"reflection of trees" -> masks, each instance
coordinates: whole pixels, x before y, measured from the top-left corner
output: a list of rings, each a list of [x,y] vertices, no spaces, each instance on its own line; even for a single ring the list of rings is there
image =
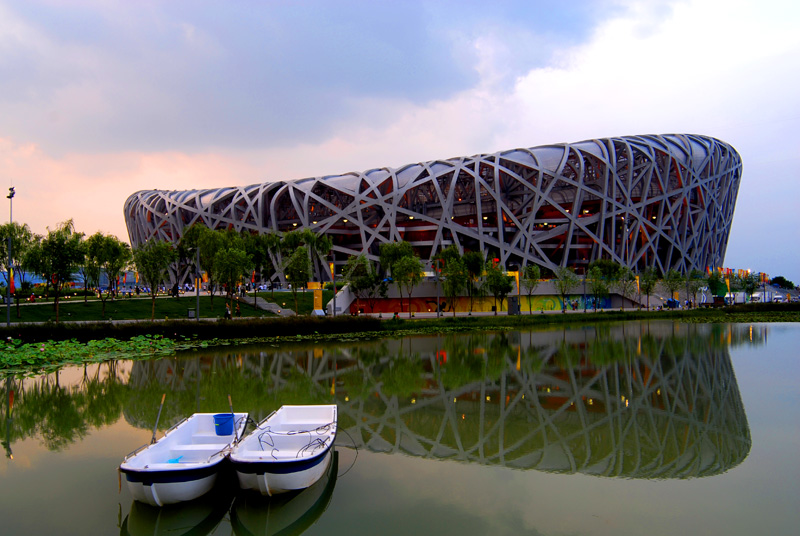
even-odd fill
[[[386,394],[390,396],[408,397],[419,391],[423,386],[423,364],[418,355],[406,356],[401,355],[392,359],[389,365],[383,372],[381,376],[381,390]]]
[[[30,437],[41,436],[43,444],[50,450],[59,450],[86,436],[89,428],[112,423],[119,419],[120,411],[127,397],[127,388],[117,375],[114,362],[93,367],[94,373],[85,372],[83,380],[77,385],[65,386],[60,383],[60,371],[25,380],[6,378],[7,393],[14,392],[12,399],[6,393],[7,412],[7,440],[8,444]],[[11,410],[11,399],[15,404]]]
[[[14,421],[18,425],[21,436],[41,435],[44,445],[51,450],[60,450],[69,443],[85,436],[88,427],[81,415],[80,408],[85,405],[86,396],[83,392],[71,393],[58,383],[58,372],[43,377],[22,391],[18,404],[15,408]]]
[[[97,428],[114,423],[118,420],[122,410],[127,401],[129,390],[127,385],[121,381],[116,372],[116,362],[110,362],[105,365],[108,367],[107,374],[101,375],[101,367],[95,367],[95,372],[91,375],[85,366],[82,386],[86,396],[86,405],[82,412],[88,424],[92,427]]]
[[[441,366],[441,382],[448,388],[452,388],[482,380],[486,378],[496,379],[500,376],[506,365],[505,361],[508,353],[512,351],[507,334],[502,332],[491,336],[485,333],[475,334],[469,337],[458,335],[447,335],[442,342],[443,353],[437,361]]]

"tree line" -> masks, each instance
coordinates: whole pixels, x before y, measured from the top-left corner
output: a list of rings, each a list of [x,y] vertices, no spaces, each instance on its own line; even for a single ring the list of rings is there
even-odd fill
[[[102,302],[102,315],[105,319],[106,301],[119,295],[119,274],[129,269],[137,272],[137,285],[148,291],[152,301],[151,318],[155,318],[156,297],[160,287],[168,281],[171,267],[177,275],[189,265],[197,278],[204,272],[212,299],[218,289],[224,290],[232,308],[236,290],[240,282],[260,280],[277,272],[290,285],[297,310],[297,291],[314,278],[321,280],[325,258],[330,252],[332,244],[329,238],[305,229],[280,234],[270,233],[258,235],[227,230],[212,230],[198,223],[189,227],[177,245],[152,239],[136,249],[112,235],[98,232],[88,237],[75,229],[73,221],[69,220],[41,235],[32,233],[28,225],[15,222],[0,226],[0,267],[4,275],[3,297],[9,286],[9,244],[11,248],[11,280],[19,318],[19,303],[33,294],[32,276],[43,277],[44,287],[40,294],[54,297],[55,321],[59,322],[59,303],[69,284],[77,280],[83,283],[85,302],[90,292],[96,292]],[[109,280],[106,292],[99,291],[102,274]],[[178,283],[174,282],[173,291],[177,291]]]
[[[762,274],[748,272],[716,271],[705,273],[695,269],[685,273],[672,269],[663,274],[651,267],[637,274],[628,267],[607,259],[600,259],[589,264],[582,278],[573,268],[561,267],[551,271],[536,265],[525,265],[518,273],[520,292],[528,295],[529,312],[532,312],[532,296],[542,281],[550,279],[561,299],[562,311],[566,309],[567,299],[584,282],[587,294],[592,297],[595,312],[600,301],[614,292],[622,296],[622,308],[638,294],[646,298],[646,307],[650,309],[650,295],[659,288],[671,297],[681,290],[696,304],[699,291],[707,286],[713,296],[724,297],[730,292],[744,292],[750,297],[764,281]],[[493,296],[500,307],[495,306],[495,315],[513,288],[514,279],[496,259],[488,259],[480,252],[468,252],[461,254],[456,246],[450,245],[434,257],[433,264],[436,279],[441,283],[444,295],[452,302],[465,294],[469,300],[469,312],[473,311],[474,301],[476,297]],[[343,278],[359,301],[365,301],[373,311],[378,298],[386,297],[389,284],[395,284],[401,297],[401,309],[404,295],[410,305],[412,289],[422,281],[423,262],[416,256],[410,244],[401,242],[381,244],[379,263],[390,277],[385,278],[376,266],[363,255],[349,258],[343,272]],[[795,288],[791,282],[783,283],[783,277],[773,278],[774,284],[784,283],[784,288]]]
[[[108,292],[98,292],[104,318],[106,302],[118,294],[118,278],[123,270],[134,269],[152,298],[151,318],[155,317],[156,298],[159,287],[169,279],[170,267],[176,275],[188,272],[199,278],[204,271],[211,298],[219,288],[224,291],[232,309],[236,289],[243,281],[255,283],[275,276],[289,284],[298,311],[297,292],[313,279],[323,281],[332,242],[329,237],[304,229],[281,233],[239,233],[231,229],[213,231],[199,222],[186,229],[178,244],[152,240],[134,249],[114,236],[98,232],[90,236],[76,230],[71,219],[42,235],[32,233],[28,225],[14,222],[0,226],[0,266],[8,286],[8,245],[11,249],[11,266],[14,276],[14,297],[19,318],[19,302],[32,294],[31,275],[44,277],[44,292],[53,296],[57,322],[59,300],[68,284],[79,278],[87,291],[99,291],[102,273],[108,278]],[[715,296],[724,296],[728,292],[742,291],[751,296],[762,281],[759,274],[747,272],[705,273],[695,270],[683,274],[675,270],[660,274],[652,267],[635,274],[628,267],[603,259],[590,263],[582,279],[570,268],[558,268],[551,272],[536,265],[525,265],[519,272],[519,290],[531,297],[542,279],[551,279],[565,307],[568,296],[585,280],[587,294],[593,296],[595,311],[598,301],[613,291],[623,296],[623,305],[637,293],[648,297],[660,285],[670,296],[682,289],[696,301],[698,291],[707,285]],[[349,257],[342,271],[341,282],[348,284],[359,301],[366,301],[373,309],[377,299],[386,296],[390,284],[396,285],[399,293],[409,304],[413,290],[422,280],[424,265],[408,242],[381,243],[378,264],[363,255]],[[466,293],[471,312],[476,298],[491,295],[501,306],[513,288],[513,279],[498,260],[486,258],[482,252],[469,251],[462,254],[454,244],[439,252],[434,258],[432,268],[445,296],[452,301]],[[783,288],[793,288],[794,284],[779,275],[772,281]]]

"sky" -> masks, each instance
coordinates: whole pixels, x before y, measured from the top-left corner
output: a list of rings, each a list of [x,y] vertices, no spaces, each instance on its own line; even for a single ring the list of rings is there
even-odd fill
[[[799,283],[800,135],[800,3],[795,0],[571,0],[565,3],[534,0],[374,2],[370,1],[36,0],[0,0],[0,193],[14,186],[13,218],[41,234],[69,219],[86,235],[99,231],[128,239],[122,208],[127,197],[138,190],[215,188],[326,175],[547,144],[626,135],[689,133],[713,136],[732,145],[742,156],[743,172],[724,266],[764,272]],[[0,221],[8,216],[0,203]]]

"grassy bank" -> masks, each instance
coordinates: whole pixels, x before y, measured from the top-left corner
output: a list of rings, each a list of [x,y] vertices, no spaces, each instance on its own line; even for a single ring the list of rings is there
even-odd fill
[[[136,319],[136,322],[85,322],[65,321],[57,324],[49,319],[42,324],[12,323],[11,327],[0,326],[0,335],[4,339],[10,337],[32,342],[71,339],[85,341],[112,337],[122,339],[145,334],[206,340],[263,337],[370,332],[389,334],[395,331],[436,330],[523,329],[539,325],[570,324],[643,320],[677,320],[683,322],[719,323],[740,322],[800,322],[800,304],[748,304],[716,309],[671,310],[657,311],[609,311],[563,314],[559,313],[485,316],[444,316],[440,318],[417,318],[380,319],[368,316],[313,317],[306,315],[279,317],[272,315],[246,316],[254,313],[252,306],[243,307],[243,317],[227,321],[221,320],[224,310],[224,301],[216,297],[212,308],[208,298],[201,298],[201,310],[214,312],[200,321],[186,318],[187,307],[194,304],[194,297],[159,300],[159,310],[175,312],[174,317],[166,314],[157,322],[149,321],[149,300],[146,304],[148,315],[144,316],[135,314],[142,304],[131,303],[131,309],[113,316],[115,320]],[[310,312],[312,304],[310,297],[304,307]],[[84,307],[83,303],[70,305]],[[64,316],[72,321],[74,316]],[[73,307],[64,307],[67,312]]]
[[[126,297],[106,301],[105,317],[100,299],[92,297],[86,301],[81,297],[70,297],[59,301],[59,321],[64,322],[90,322],[114,320],[151,320],[152,300],[148,297]],[[25,303],[11,306],[11,324],[28,323],[55,322],[56,314],[53,300],[45,302]],[[175,298],[162,296],[156,299],[155,318],[159,320],[173,320],[188,319],[189,310],[195,311],[197,300],[196,296],[187,294]],[[216,296],[200,295],[200,318],[219,319],[224,317],[226,299],[222,296]],[[279,292],[275,293],[258,293],[258,299],[275,303],[280,307],[294,309],[294,300],[290,292]],[[298,295],[298,307],[300,315],[309,315],[313,309],[313,294],[309,291]],[[240,311],[242,317],[272,317],[276,315],[241,302]],[[6,307],[0,307],[0,323],[6,320]],[[332,299],[332,291],[324,291],[323,300]],[[235,306],[232,314],[236,315]]]

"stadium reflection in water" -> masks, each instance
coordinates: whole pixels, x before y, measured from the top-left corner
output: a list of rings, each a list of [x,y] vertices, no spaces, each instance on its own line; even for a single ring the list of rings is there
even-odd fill
[[[703,477],[722,473],[744,461],[750,449],[750,433],[728,350],[730,344],[758,344],[767,332],[760,327],[629,323],[618,326],[529,333],[511,332],[435,336],[341,345],[297,343],[270,350],[235,349],[188,360],[168,360],[134,363],[130,384],[141,389],[154,382],[185,393],[186,414],[192,411],[194,397],[213,398],[214,382],[236,382],[237,404],[262,418],[283,403],[315,403],[334,399],[339,406],[339,448],[351,446],[376,452],[397,453],[431,459],[561,473],[581,473],[609,477],[656,479]],[[147,427],[156,408],[147,408],[140,416],[126,415],[136,425]]]

